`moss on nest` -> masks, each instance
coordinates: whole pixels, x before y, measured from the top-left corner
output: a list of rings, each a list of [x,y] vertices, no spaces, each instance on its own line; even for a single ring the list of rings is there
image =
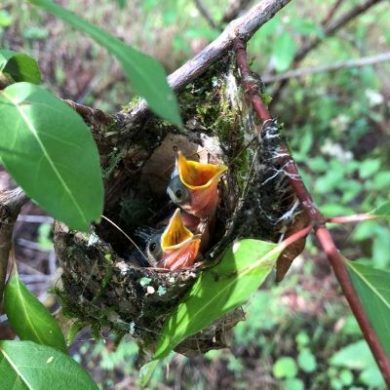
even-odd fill
[[[218,219],[212,242],[214,246],[225,235],[231,219],[244,192],[256,147],[253,143],[255,122],[236,79],[238,73],[226,58],[212,67],[200,78],[180,93],[179,100],[186,129],[184,135],[168,124],[151,115],[135,125],[129,136],[101,156],[105,175],[106,198],[104,214],[125,229],[127,234],[133,236],[135,228],[144,225],[153,226],[164,216],[162,212],[169,210],[168,199],[165,191],[174,163],[176,151],[179,147],[189,157],[195,159],[203,154],[212,161],[225,163],[230,169],[222,182],[220,192],[222,200],[217,215]],[[145,348],[151,349],[158,338],[164,321],[195,281],[200,271],[200,264],[196,263],[191,269],[172,272],[134,266],[125,259],[130,247],[128,240],[111,225],[103,221],[89,234],[69,231],[62,224],[55,224],[55,248],[63,270],[63,290],[59,293],[64,306],[64,312],[95,329],[110,328],[120,335],[129,333],[136,337]],[[189,354],[226,346],[229,331],[242,317],[242,310],[237,310],[228,314],[204,331],[186,340],[176,350]]]

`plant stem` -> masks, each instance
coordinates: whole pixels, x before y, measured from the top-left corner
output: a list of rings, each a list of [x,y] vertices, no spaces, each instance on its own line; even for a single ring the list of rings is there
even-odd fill
[[[299,78],[318,73],[331,72],[337,71],[342,69],[351,68],[362,67],[377,64],[383,62],[390,61],[390,52],[387,52],[376,55],[344,61],[337,62],[333,64],[319,65],[321,66],[302,68],[293,70],[277,75],[269,74],[262,76],[263,83],[271,83],[288,79],[295,78]]]
[[[309,216],[311,223],[308,228],[313,227],[317,239],[321,247],[325,253],[340,284],[344,294],[360,326],[364,336],[380,368],[386,382],[390,387],[390,362],[385,353],[365,313],[357,295],[353,287],[345,265],[345,261],[338,251],[328,229],[325,227],[326,220],[314,203],[311,195],[306,188],[298,171],[297,165],[290,155],[286,144],[281,144],[280,150],[287,175],[299,201]],[[266,106],[263,102],[257,90],[257,86],[250,74],[247,58],[245,42],[239,39],[237,39],[234,45],[238,67],[241,73],[242,81],[243,86],[248,98],[251,102],[256,113],[259,119],[264,123],[272,118]]]
[[[263,0],[251,8],[242,16],[230,22],[219,36],[198,54],[168,76],[168,80],[171,87],[177,91],[184,87],[202,74],[213,64],[225,55],[231,49],[236,38],[239,37],[244,41],[248,41],[258,29],[274,16],[280,10],[292,0]],[[133,109],[123,115],[123,119],[127,123],[128,127],[135,121],[143,117],[148,112],[148,108],[145,102],[142,102]]]

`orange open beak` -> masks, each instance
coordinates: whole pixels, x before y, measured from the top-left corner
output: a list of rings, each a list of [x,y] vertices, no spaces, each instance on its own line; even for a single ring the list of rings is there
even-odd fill
[[[171,218],[167,227],[164,231],[161,238],[161,245],[163,252],[163,257],[159,265],[163,268],[167,268],[172,270],[176,270],[189,267],[194,263],[198,255],[201,241],[200,235],[193,235],[193,233],[184,226],[181,216],[180,209],[177,209]]]
[[[218,192],[217,188],[220,177],[225,173],[228,168],[225,165],[200,163],[195,161],[187,160],[183,154],[179,151],[177,156],[176,165],[179,175],[181,181],[191,194],[191,205],[182,207],[188,212],[200,218],[206,218],[214,213],[219,201]]]

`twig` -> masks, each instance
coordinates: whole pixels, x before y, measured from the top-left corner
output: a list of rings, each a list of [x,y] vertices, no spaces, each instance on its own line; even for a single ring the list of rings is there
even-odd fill
[[[221,21],[223,23],[228,23],[237,17],[240,13],[250,2],[250,0],[231,0],[227,6],[227,9],[224,14]]]
[[[390,52],[386,52],[381,54],[355,59],[337,62],[333,64],[330,64],[313,67],[304,68],[288,71],[282,74],[278,75],[269,74],[262,76],[263,83],[271,83],[293,78],[299,78],[318,73],[331,72],[347,68],[362,67],[377,64],[383,62],[390,61]]]
[[[281,154],[283,159],[287,162],[286,167],[287,175],[294,190],[302,206],[306,211],[309,216],[311,223],[309,227],[313,226],[315,234],[318,240],[320,245],[326,254],[337,278],[342,288],[344,294],[357,320],[379,366],[386,382],[390,387],[390,362],[385,353],[364,311],[348,275],[344,260],[338,251],[331,235],[325,226],[326,220],[314,203],[300,176],[295,162],[289,154],[286,145],[281,145]],[[256,98],[254,92],[256,85],[253,81],[251,81],[244,42],[237,40],[235,44],[237,63],[241,73],[244,87],[256,113],[261,121],[265,122],[271,118],[268,109],[262,101]]]
[[[0,191],[0,306],[2,301],[6,278],[8,265],[9,254],[11,249],[13,229],[16,219],[21,208],[28,200],[28,199],[20,187],[10,190]]]
[[[88,125],[95,126],[108,125],[112,124],[114,120],[113,116],[102,111],[102,110],[83,105],[67,99],[63,100],[79,114],[85,120]]]
[[[219,29],[219,28],[213,19],[205,5],[204,5],[202,0],[194,0],[194,2],[200,14],[203,16],[210,26],[211,27],[215,29]]]
[[[295,55],[292,64],[291,68],[296,68],[299,64],[308,54],[308,53],[314,49],[322,43],[326,37],[333,35],[337,32],[343,27],[351,21],[375,5],[380,3],[383,0],[367,0],[362,3],[357,5],[353,8],[325,27],[321,36],[317,36],[311,40],[304,43]],[[273,93],[273,104],[277,101],[283,89],[287,86],[289,79],[284,79],[275,89]]]
[[[331,20],[338,9],[341,5],[343,1],[344,0],[336,0],[334,4],[329,10],[328,12],[325,16],[320,23],[324,28]]]
[[[17,222],[30,223],[35,223],[40,224],[45,223],[49,223],[49,224],[54,222],[54,220],[52,217],[43,215],[33,215],[21,214],[23,215],[19,215],[17,219]]]
[[[354,215],[346,216],[342,216],[326,218],[326,222],[330,223],[341,224],[349,223],[358,222],[376,219],[378,218],[378,216],[370,214],[356,214]]]
[[[228,50],[232,48],[234,40],[239,37],[246,41],[250,39],[253,34],[287,4],[292,0],[263,0],[249,10],[241,17],[229,23],[222,33],[211,43],[193,58],[188,61],[169,76],[168,79],[170,86],[177,91],[179,90],[202,74],[214,63],[224,56]],[[124,122],[129,125],[134,121],[141,118],[148,112],[148,108],[145,102],[141,102],[132,111],[125,113],[122,117]]]

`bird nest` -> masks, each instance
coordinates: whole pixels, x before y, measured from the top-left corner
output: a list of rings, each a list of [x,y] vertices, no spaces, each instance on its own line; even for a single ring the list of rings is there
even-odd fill
[[[58,292],[62,301],[64,313],[97,330],[108,327],[120,335],[131,334],[147,349],[153,349],[164,322],[198,277],[203,267],[209,267],[219,260],[224,249],[237,237],[252,237],[273,241],[279,240],[293,220],[298,208],[285,182],[285,177],[278,174],[278,168],[267,163],[277,152],[274,139],[266,152],[260,147],[255,129],[261,127],[242,93],[238,72],[229,60],[225,59],[213,67],[203,76],[178,95],[186,130],[180,131],[150,114],[121,130],[121,116],[111,131],[95,134],[105,175],[105,215],[131,237],[135,237],[137,229],[146,226],[153,227],[172,212],[172,205],[166,191],[179,149],[189,160],[224,164],[229,168],[219,184],[220,201],[209,243],[191,268],[174,271],[138,266],[129,261],[129,253],[136,250],[122,232],[106,220],[92,227],[89,233],[72,231],[60,223],[55,224],[55,247],[62,269],[62,289]],[[207,329],[187,339],[177,347],[177,351],[188,354],[224,347],[228,344],[230,329],[244,317],[241,309],[236,309],[219,320]],[[278,130],[277,123],[270,121],[268,135]]]

